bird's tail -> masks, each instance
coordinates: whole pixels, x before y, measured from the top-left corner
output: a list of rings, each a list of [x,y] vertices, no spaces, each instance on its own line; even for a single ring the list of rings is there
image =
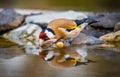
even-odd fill
[[[78,27],[80,25],[86,23],[89,25],[91,25],[91,24],[99,22],[100,21],[98,21],[94,19],[89,18],[85,18],[81,20],[74,20],[76,23]]]
[[[100,21],[98,21],[94,19],[89,18],[85,21],[89,24],[87,25],[91,25],[91,24],[99,22]]]

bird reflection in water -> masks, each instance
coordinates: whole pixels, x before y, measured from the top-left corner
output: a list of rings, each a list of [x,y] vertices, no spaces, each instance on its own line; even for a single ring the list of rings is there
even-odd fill
[[[76,66],[80,65],[85,64],[85,65],[91,61],[87,59],[87,52],[86,48],[83,47],[83,48],[79,46],[69,46],[67,47],[59,48],[55,48],[51,50],[44,50],[39,53],[40,58],[41,58],[47,62],[48,64],[49,65],[56,68],[67,68]]]

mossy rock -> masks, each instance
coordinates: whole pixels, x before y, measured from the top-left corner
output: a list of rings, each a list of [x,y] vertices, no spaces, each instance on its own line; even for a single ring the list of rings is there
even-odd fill
[[[120,31],[115,32],[109,33],[100,37],[100,40],[103,40],[109,42],[120,42]]]
[[[11,46],[16,45],[16,43],[9,41],[11,40],[6,39],[1,36],[0,37],[0,48],[6,48]]]

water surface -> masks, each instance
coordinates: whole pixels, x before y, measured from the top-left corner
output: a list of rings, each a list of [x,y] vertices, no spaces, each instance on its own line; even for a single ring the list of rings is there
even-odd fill
[[[82,64],[77,66],[73,66],[64,68],[57,68],[57,66],[53,67],[48,64],[48,61],[46,61],[42,59],[37,55],[30,53],[25,53],[25,51],[20,46],[16,45],[12,46],[6,47],[1,47],[0,50],[0,77],[81,77],[79,76],[84,77],[120,77],[120,69],[119,71],[120,65],[120,52],[119,48],[115,47],[108,47],[90,46],[76,46],[65,48],[65,51],[68,52],[67,49],[72,50],[81,49],[85,49],[87,52],[87,59],[91,60],[94,62],[85,63],[87,64]],[[59,49],[59,51],[63,52],[64,49]],[[3,54],[3,48],[5,52]],[[12,54],[8,54],[8,52],[10,53]]]

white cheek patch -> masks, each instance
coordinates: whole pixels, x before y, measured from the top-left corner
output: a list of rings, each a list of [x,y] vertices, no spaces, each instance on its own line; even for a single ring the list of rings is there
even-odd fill
[[[45,32],[48,37],[50,38],[54,38],[55,36],[51,31],[50,33],[47,29]]]

